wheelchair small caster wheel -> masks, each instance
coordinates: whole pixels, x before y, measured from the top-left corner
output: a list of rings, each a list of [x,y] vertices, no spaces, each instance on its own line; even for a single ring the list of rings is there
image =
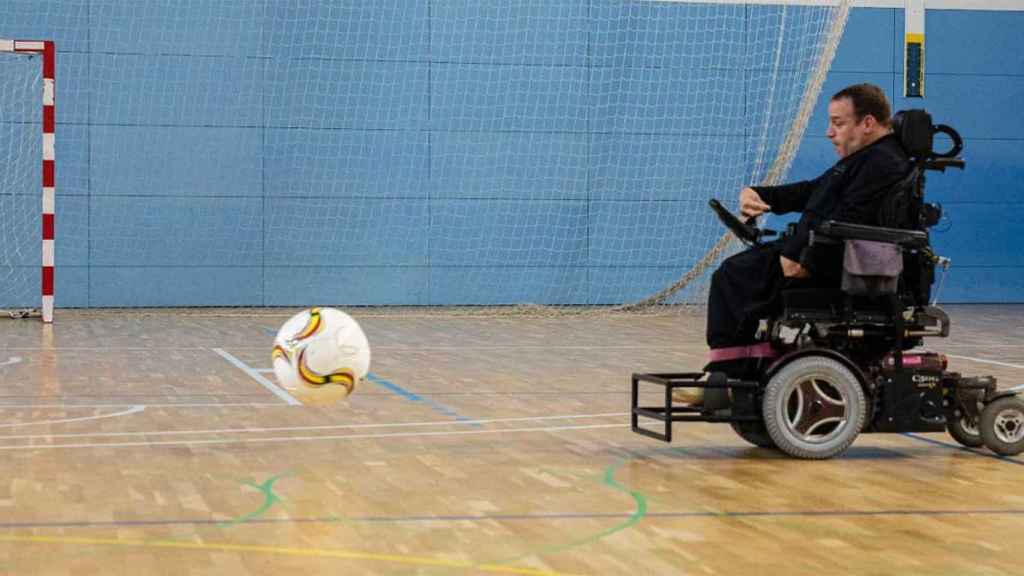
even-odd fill
[[[1004,456],[1013,456],[1024,452],[1024,400],[1017,396],[999,398],[986,406],[981,415],[979,426],[981,435],[985,446],[997,454]]]
[[[969,417],[963,413],[958,419],[949,421],[947,425],[947,431],[953,439],[963,446],[973,448],[977,448],[981,447],[985,444],[980,431],[978,421]]]

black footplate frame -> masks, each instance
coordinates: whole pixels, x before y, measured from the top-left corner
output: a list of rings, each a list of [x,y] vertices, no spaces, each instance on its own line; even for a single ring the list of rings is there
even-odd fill
[[[750,422],[763,420],[751,406],[745,411],[740,403],[730,409],[707,411],[702,408],[687,405],[675,406],[673,402],[673,391],[682,388],[722,388],[734,390],[756,390],[759,382],[729,379],[727,378],[700,380],[705,374],[701,372],[682,372],[678,373],[633,373],[631,381],[631,428],[633,432],[667,442],[672,442],[672,423],[681,421],[694,422]],[[639,406],[640,382],[663,387],[663,406]],[[663,433],[639,425],[640,417],[656,420],[663,423]],[[754,394],[732,395],[751,398]]]

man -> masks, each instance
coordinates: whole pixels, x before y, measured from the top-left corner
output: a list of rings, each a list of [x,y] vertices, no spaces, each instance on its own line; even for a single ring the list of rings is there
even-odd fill
[[[754,346],[758,321],[775,311],[781,287],[798,282],[814,285],[839,286],[843,252],[809,245],[810,232],[821,222],[832,220],[858,224],[876,225],[881,200],[910,169],[910,163],[897,138],[892,134],[890,105],[883,91],[872,84],[856,84],[837,92],[830,100],[827,136],[834,146],[840,160],[817,179],[784,185],[745,187],[740,193],[740,209],[744,217],[755,217],[769,211],[778,214],[802,211],[795,234],[786,239],[753,248],[726,259],[713,275],[709,295],[707,326],[707,342],[711,350],[706,372],[723,372],[734,379],[750,377],[757,358],[772,355],[766,346]]]

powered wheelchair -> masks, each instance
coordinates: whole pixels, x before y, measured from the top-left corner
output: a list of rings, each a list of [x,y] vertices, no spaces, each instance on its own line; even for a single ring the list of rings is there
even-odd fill
[[[824,222],[811,234],[811,245],[833,245],[845,255],[841,288],[782,289],[781,311],[760,321],[754,378],[735,379],[718,372],[634,373],[631,384],[631,427],[634,432],[671,443],[673,422],[686,421],[727,422],[741,438],[759,447],[776,448],[795,458],[828,459],[845,451],[861,432],[947,432],[960,444],[974,448],[984,446],[1002,456],[1024,452],[1024,401],[1015,390],[998,390],[993,376],[968,377],[949,370],[945,355],[919,349],[925,338],[949,336],[950,322],[947,314],[930,300],[937,268],[950,262],[932,252],[928,230],[941,219],[941,205],[924,202],[925,172],[964,168],[961,137],[949,126],[934,124],[925,110],[907,110],[894,115],[893,129],[912,162],[912,169],[885,198],[878,218],[886,227],[863,226],[833,221]],[[743,222],[713,199],[710,205],[724,225],[749,246],[777,233]],[[681,388],[705,388],[705,397],[729,395],[725,408],[674,405],[672,391]],[[640,406],[640,386],[663,388],[663,405]],[[935,152],[933,142],[936,133],[943,133],[953,142],[949,151]],[[661,430],[640,425],[641,419],[663,422]]]

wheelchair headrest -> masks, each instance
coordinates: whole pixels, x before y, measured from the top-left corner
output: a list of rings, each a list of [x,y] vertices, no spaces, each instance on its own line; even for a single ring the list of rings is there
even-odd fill
[[[892,118],[892,125],[893,131],[904,149],[910,157],[921,160],[935,158],[955,158],[962,149],[962,141],[958,133],[950,127],[945,125],[933,125],[931,116],[927,111],[919,109],[911,109],[897,112]],[[943,133],[950,137],[954,146],[948,151],[939,153],[934,151],[934,145],[933,138],[935,133]]]

